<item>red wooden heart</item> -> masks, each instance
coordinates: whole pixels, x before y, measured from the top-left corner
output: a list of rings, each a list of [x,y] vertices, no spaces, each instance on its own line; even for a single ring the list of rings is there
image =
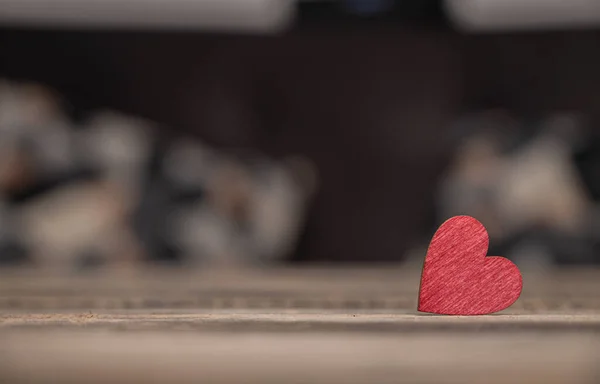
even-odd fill
[[[506,258],[494,256],[486,256],[488,250],[489,238],[487,231],[480,222],[470,216],[456,216],[443,223],[433,236],[425,259],[420,288],[418,310],[422,312],[450,315],[480,315],[498,312],[511,306],[520,296],[523,284],[521,274],[516,265]]]

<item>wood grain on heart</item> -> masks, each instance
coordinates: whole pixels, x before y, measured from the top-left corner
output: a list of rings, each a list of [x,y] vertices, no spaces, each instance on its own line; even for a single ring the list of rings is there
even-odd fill
[[[489,237],[487,231],[479,221],[469,216],[456,216],[443,223],[434,235],[428,249],[424,264],[419,295],[418,310],[422,312],[449,315],[482,315],[497,312],[509,307],[519,298],[523,285],[522,276],[516,265],[506,258],[495,256],[487,256]]]

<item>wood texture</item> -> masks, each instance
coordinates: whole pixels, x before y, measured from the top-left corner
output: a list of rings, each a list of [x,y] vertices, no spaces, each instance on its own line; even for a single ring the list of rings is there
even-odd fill
[[[521,299],[508,309],[490,316],[438,316],[416,312],[421,269],[394,265],[378,269],[336,268],[237,270],[185,270],[106,271],[90,274],[43,273],[39,271],[0,271],[0,383],[178,383],[362,383],[563,383],[590,384],[599,382],[597,364],[600,353],[600,270],[561,270],[521,269],[526,281]]]
[[[506,258],[495,256],[486,256],[489,244],[489,236],[483,225],[474,218],[467,216],[456,216],[443,223],[434,235],[429,247],[424,264],[419,296],[419,311],[447,315],[482,315],[494,313],[506,309],[518,299],[522,291],[523,281],[521,274],[516,265]]]

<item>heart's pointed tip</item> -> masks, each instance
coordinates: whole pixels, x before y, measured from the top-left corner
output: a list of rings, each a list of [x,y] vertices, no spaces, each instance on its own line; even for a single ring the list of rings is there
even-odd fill
[[[430,314],[443,315],[443,313],[440,313],[436,308],[431,306],[426,303],[419,301],[417,308],[417,311],[423,313]]]
[[[419,308],[416,310],[420,313],[427,314],[439,314],[430,310],[425,309]]]
[[[419,297],[419,299],[417,307],[417,311],[420,312],[426,313],[430,313],[427,308],[426,304],[424,304],[421,297]]]

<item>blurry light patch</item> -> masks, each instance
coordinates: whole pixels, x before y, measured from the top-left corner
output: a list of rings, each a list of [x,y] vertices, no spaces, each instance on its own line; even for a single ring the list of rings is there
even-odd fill
[[[456,26],[461,29],[474,32],[483,31],[543,30],[570,29],[582,29],[600,26],[600,1],[596,0],[443,0],[449,17]]]
[[[287,28],[295,17],[295,0],[118,0],[0,0],[0,25],[6,25],[26,27],[76,28],[93,29],[181,29],[232,32],[274,32]]]

